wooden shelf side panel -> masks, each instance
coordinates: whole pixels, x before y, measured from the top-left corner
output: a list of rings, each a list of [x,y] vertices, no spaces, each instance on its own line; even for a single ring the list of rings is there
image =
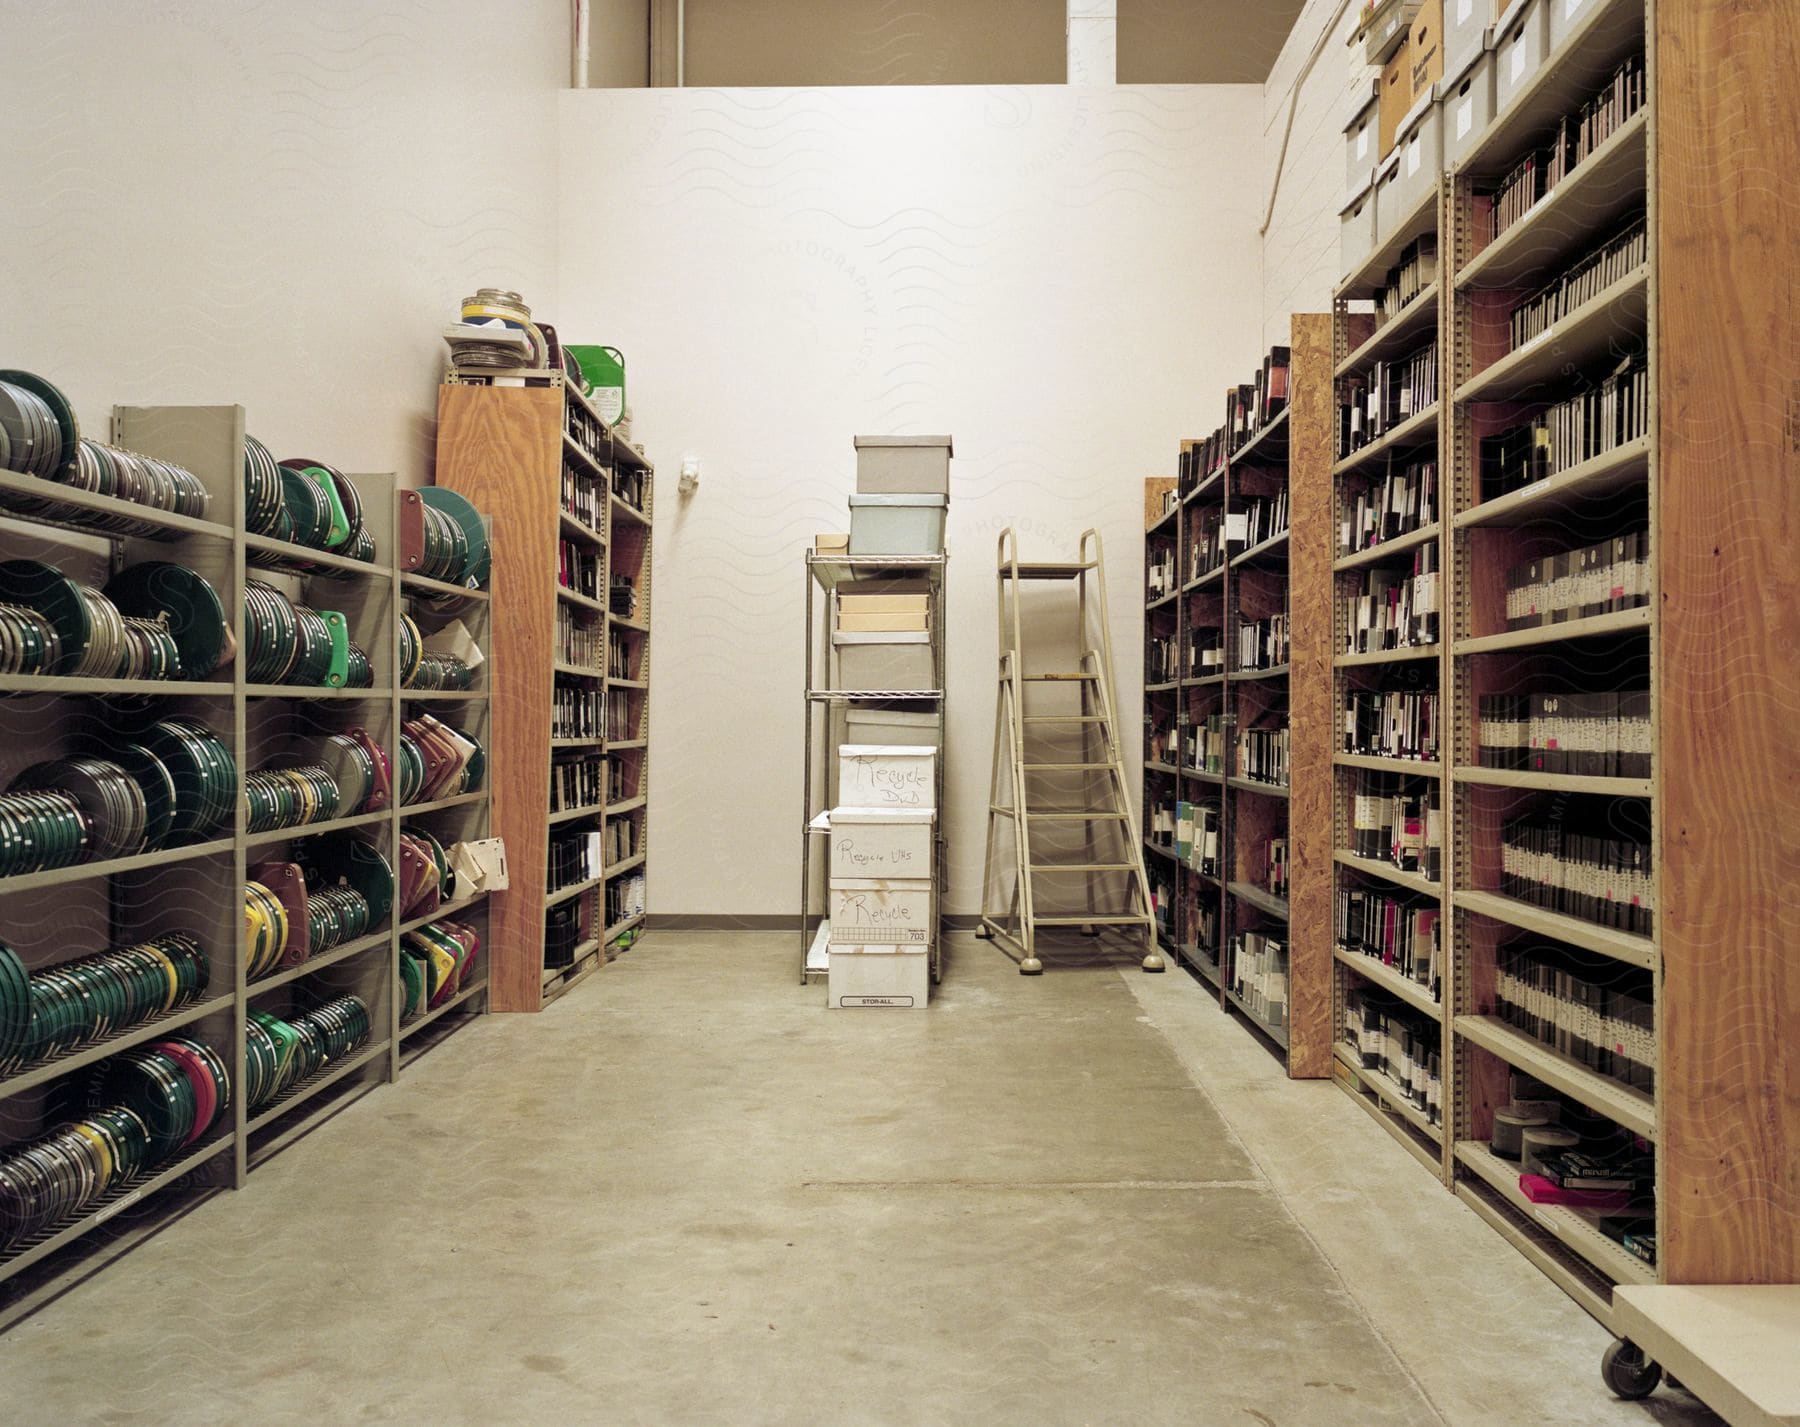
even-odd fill
[[[464,495],[491,518],[494,543],[491,634],[497,666],[508,674],[491,692],[492,826],[506,844],[512,889],[494,896],[490,942],[490,1004],[495,1011],[536,1011],[542,996],[543,893],[547,874],[546,810],[549,804],[549,740],[556,609],[555,583],[563,417],[562,394],[554,389],[445,385],[439,391],[437,483]]]
[[[1291,792],[1288,815],[1290,853],[1289,1076],[1295,1078],[1328,1078],[1332,1071],[1334,1029],[1332,788],[1336,727],[1333,685],[1333,561],[1336,543],[1332,472],[1335,411],[1331,315],[1293,314],[1288,486],[1290,511],[1289,600],[1291,639],[1289,694]]]
[[[1793,280],[1795,230],[1800,229],[1800,133],[1792,77],[1800,68],[1800,7],[1729,0],[1660,0],[1655,6],[1654,230],[1658,269],[1654,333],[1661,416],[1653,484],[1661,597],[1657,680],[1662,964],[1659,1097],[1663,1118],[1659,1255],[1667,1283],[1795,1283],[1800,1277],[1800,888],[1800,763],[1792,734],[1800,700],[1800,572],[1794,549],[1800,527],[1800,290]]]

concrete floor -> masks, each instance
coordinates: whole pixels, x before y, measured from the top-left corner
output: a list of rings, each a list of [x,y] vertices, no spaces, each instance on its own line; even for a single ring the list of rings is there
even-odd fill
[[[1286,1082],[1269,1056],[1180,972],[1158,978],[1095,962],[1023,981],[997,952],[971,939],[951,946],[947,980],[930,1012],[825,1012],[822,989],[793,983],[791,937],[660,932],[539,1017],[492,1017],[462,1029],[399,1084],[378,1089],[260,1171],[244,1193],[219,1196],[0,1339],[0,1401],[16,1423],[597,1424],[784,1423],[1258,1424],[1262,1427],[1711,1423],[1690,1399],[1663,1391],[1652,1408],[1614,1403],[1597,1379],[1605,1334],[1424,1173],[1335,1087]]]

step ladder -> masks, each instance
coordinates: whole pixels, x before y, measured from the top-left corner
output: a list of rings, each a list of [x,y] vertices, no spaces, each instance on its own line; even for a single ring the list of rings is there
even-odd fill
[[[996,723],[979,935],[1000,945],[1026,975],[1040,974],[1039,929],[1079,928],[1086,935],[1122,937],[1134,951],[1142,948],[1142,969],[1158,973],[1167,966],[1157,947],[1156,923],[1117,731],[1104,565],[1100,536],[1092,529],[1082,534],[1075,562],[1019,561],[1015,531],[1007,528],[998,541],[999,666]],[[1074,668],[1047,672],[1028,670],[1024,655],[1021,583],[1062,581],[1074,589]],[[1079,842],[1078,861],[1054,858],[1073,841]]]

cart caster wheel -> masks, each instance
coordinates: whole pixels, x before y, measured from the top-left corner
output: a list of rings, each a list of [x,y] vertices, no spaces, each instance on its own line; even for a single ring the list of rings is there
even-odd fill
[[[1141,969],[1148,973],[1159,973],[1166,970],[1167,964],[1163,956],[1159,953],[1153,953],[1146,956],[1141,963]]]
[[[1080,929],[1080,934],[1084,937],[1091,938],[1096,937],[1099,933],[1099,929],[1093,924],[1083,925]]]
[[[1021,975],[1028,976],[1042,975],[1043,965],[1040,959],[1033,957],[1022,959],[1019,965],[1019,971]]]
[[[1649,1396],[1657,1387],[1663,1376],[1660,1365],[1650,1360],[1639,1346],[1621,1337],[1610,1345],[1603,1356],[1601,1371],[1606,1386],[1618,1397],[1627,1400],[1638,1400]]]

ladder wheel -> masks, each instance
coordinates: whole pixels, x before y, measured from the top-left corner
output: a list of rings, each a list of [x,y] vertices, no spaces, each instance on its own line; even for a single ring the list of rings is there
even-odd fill
[[[991,941],[993,938],[993,932],[983,924],[975,930],[974,935],[979,939]]]
[[[1143,959],[1141,967],[1146,973],[1159,973],[1167,970],[1165,958],[1159,953],[1152,952]]]
[[[1023,959],[1019,964],[1020,975],[1029,976],[1041,975],[1044,969],[1042,961],[1034,956]]]
[[[1096,937],[1099,933],[1099,929],[1095,926],[1091,924],[1081,926],[1080,933],[1082,936],[1091,938]]]

